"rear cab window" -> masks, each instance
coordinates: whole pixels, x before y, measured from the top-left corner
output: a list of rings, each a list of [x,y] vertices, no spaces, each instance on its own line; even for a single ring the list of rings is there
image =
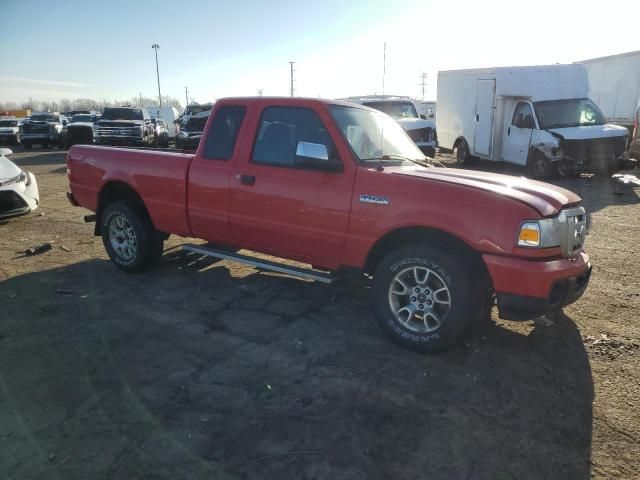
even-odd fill
[[[246,113],[246,106],[240,105],[224,105],[217,110],[207,133],[201,156],[206,159],[228,161],[232,157],[240,129]]]

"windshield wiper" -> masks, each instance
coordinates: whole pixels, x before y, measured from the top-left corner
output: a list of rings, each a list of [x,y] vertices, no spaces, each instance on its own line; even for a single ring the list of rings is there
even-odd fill
[[[386,154],[381,157],[383,160],[387,160],[398,159],[411,162],[419,165],[427,167],[431,167],[432,165],[427,161],[423,161],[406,157],[402,155],[396,154]]]

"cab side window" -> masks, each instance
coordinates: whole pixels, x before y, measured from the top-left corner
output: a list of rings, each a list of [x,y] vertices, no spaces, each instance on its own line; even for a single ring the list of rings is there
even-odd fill
[[[237,139],[246,111],[246,107],[238,105],[227,105],[221,107],[217,110],[207,133],[204,147],[202,157],[208,159],[222,160],[227,161],[232,157]]]
[[[520,128],[527,128],[531,129],[535,127],[535,123],[531,107],[528,103],[524,102],[519,102],[516,107],[514,113],[512,120],[511,125]]]
[[[330,160],[340,163],[334,143],[317,113],[311,109],[300,107],[266,107],[261,116],[252,156],[252,163],[286,167],[294,168],[298,142],[304,142],[325,145]]]

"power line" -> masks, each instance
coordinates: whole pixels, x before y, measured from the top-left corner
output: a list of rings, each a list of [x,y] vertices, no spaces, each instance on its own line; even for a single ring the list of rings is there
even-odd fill
[[[290,67],[290,96],[293,97],[294,95],[294,67],[295,61],[289,61]]]

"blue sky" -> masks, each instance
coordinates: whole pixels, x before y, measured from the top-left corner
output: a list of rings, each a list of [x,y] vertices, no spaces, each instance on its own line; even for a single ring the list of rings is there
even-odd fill
[[[0,16],[3,20],[0,47],[0,101],[22,101],[30,97],[41,100],[79,97],[125,99],[138,95],[154,96],[157,92],[152,44],[158,42],[162,93],[184,100],[184,85],[189,87],[191,97],[200,102],[231,95],[255,95],[260,88],[265,95],[288,95],[289,83],[289,60],[296,60],[296,94],[331,98],[382,92],[382,45],[387,42],[386,93],[421,96],[420,71],[428,72],[427,99],[434,98],[438,69],[565,62],[640,49],[640,0],[610,2],[543,0],[524,2],[492,0],[468,1],[457,0],[335,1],[241,1],[208,2],[187,0],[79,1],[0,0]]]

